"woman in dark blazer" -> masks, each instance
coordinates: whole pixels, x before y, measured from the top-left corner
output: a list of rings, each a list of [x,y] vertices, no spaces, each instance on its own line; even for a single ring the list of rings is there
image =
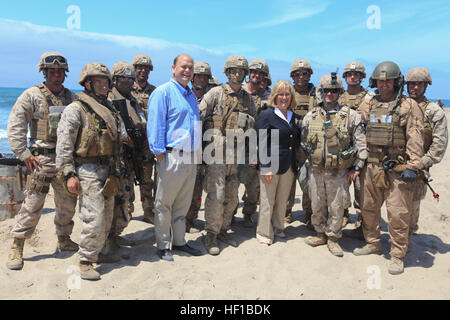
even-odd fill
[[[256,236],[260,243],[266,246],[272,244],[275,236],[284,238],[284,217],[288,198],[295,174],[298,169],[296,154],[300,144],[300,118],[291,110],[296,106],[294,89],[289,81],[280,80],[275,85],[269,98],[269,108],[261,112],[257,120],[260,175],[260,209]]]

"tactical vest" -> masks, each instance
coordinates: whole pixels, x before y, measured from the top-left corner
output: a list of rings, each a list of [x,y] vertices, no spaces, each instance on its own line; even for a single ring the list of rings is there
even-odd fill
[[[368,92],[368,90],[364,90],[359,93],[355,95],[350,95],[347,90],[341,95],[338,101],[340,105],[344,105],[348,106],[353,109],[356,110],[363,101]]]
[[[297,114],[303,119],[306,114],[311,110],[314,108],[315,97],[313,95],[309,94],[301,94],[296,91],[295,94],[296,103],[296,107],[293,111]]]
[[[150,96],[154,89],[151,85],[147,83],[146,87],[144,89],[140,89],[140,87],[136,84],[134,85],[131,93],[135,98],[140,105],[144,112],[147,117],[147,111],[148,103]]]
[[[238,98],[234,93],[234,91],[229,88],[225,85],[221,86],[224,96],[224,105],[222,115],[219,116],[217,115],[212,116],[213,124],[213,128],[220,130],[225,137],[226,133],[225,130],[229,129],[233,130],[240,129],[247,130],[254,127],[255,121],[253,117],[249,113],[249,106],[244,105]],[[245,90],[244,92],[248,94]]]
[[[368,116],[368,122],[366,128],[366,136],[367,144],[383,147],[406,147],[406,128],[400,126],[400,118],[399,107],[401,102],[396,105],[395,106],[396,100],[390,102],[387,108],[381,106],[374,96],[370,101],[370,108]]]
[[[432,101],[426,100],[426,102],[424,103],[419,104],[420,107],[424,115],[424,129],[423,133],[424,143],[424,154],[428,152],[430,147],[432,143],[432,135],[433,131],[431,125],[431,123],[425,119],[425,113],[428,106],[431,102]]]
[[[79,97],[75,102],[81,107],[81,122],[80,129],[75,146],[75,154],[81,158],[87,158],[110,157],[114,155],[120,134],[121,125],[117,115],[111,111],[114,106],[110,106],[110,110],[106,107],[97,102],[97,101],[83,92],[76,95]]]
[[[141,110],[137,110],[134,106],[133,108],[132,102],[130,99],[123,97],[120,93],[116,88],[113,88],[109,96],[110,100],[119,99],[125,99],[127,107],[128,114],[135,128],[141,130],[144,134],[146,130],[146,118],[144,113],[142,112],[138,112]],[[137,100],[133,100],[133,105],[134,103],[138,104]]]
[[[57,136],[57,129],[62,113],[66,106],[72,102],[72,92],[64,87],[64,99],[55,96],[44,84],[35,85],[40,91],[43,97],[42,102],[44,113],[43,119],[34,119],[31,121],[30,132],[30,136],[32,139],[36,139],[48,142],[56,142]]]
[[[312,119],[308,127],[307,146],[310,151],[310,160],[313,166],[329,169],[346,169],[352,166],[356,159],[357,153],[356,149],[352,146],[351,136],[349,132],[350,112],[350,107],[345,111],[342,109],[335,114],[330,116],[331,120],[331,124],[328,128],[324,124],[326,119],[326,115],[321,107],[317,107],[313,109]]]

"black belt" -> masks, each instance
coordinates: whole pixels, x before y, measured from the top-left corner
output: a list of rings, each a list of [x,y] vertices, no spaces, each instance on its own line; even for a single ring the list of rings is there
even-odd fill
[[[110,157],[90,157],[84,158],[76,157],[74,163],[78,166],[82,164],[91,163],[93,163],[99,165],[109,165],[112,160]]]
[[[30,150],[32,154],[32,155],[36,156],[43,155],[53,154],[56,153],[56,148],[51,149],[41,148],[35,148]]]

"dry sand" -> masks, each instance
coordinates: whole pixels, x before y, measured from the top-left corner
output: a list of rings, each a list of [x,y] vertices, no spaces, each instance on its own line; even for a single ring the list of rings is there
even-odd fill
[[[256,225],[251,230],[243,227],[241,206],[232,229],[239,242],[239,247],[235,248],[219,243],[222,251],[219,256],[209,256],[202,246],[202,234],[187,234],[186,238],[194,246],[203,250],[205,255],[196,257],[174,252],[174,262],[160,261],[156,254],[154,227],[141,221],[143,212],[140,204],[136,203],[134,217],[124,234],[126,238],[138,241],[138,246],[122,249],[130,254],[130,258],[114,264],[105,264],[97,267],[103,278],[96,282],[83,281],[76,277],[77,254],[55,254],[56,243],[53,200],[51,196],[47,198],[41,219],[31,240],[27,240],[24,252],[25,264],[22,271],[9,271],[5,265],[12,240],[9,234],[15,220],[0,221],[0,299],[187,299],[191,300],[214,299],[247,299],[251,300],[282,299],[450,299],[450,213],[450,178],[448,169],[450,158],[449,151],[443,161],[432,169],[433,187],[442,196],[438,203],[429,192],[422,203],[418,234],[411,237],[410,249],[405,259],[405,271],[402,275],[392,276],[387,271],[390,244],[387,230],[385,206],[382,210],[382,243],[383,255],[355,256],[351,253],[354,248],[362,246],[363,242],[343,237],[341,243],[344,250],[344,258],[338,258],[331,255],[326,246],[313,248],[303,243],[306,237],[313,234],[303,224],[304,214],[298,201],[294,208],[294,222],[287,226],[285,231],[287,238],[268,247],[260,246],[255,238]],[[79,241],[81,226],[80,220],[76,214],[72,240]],[[204,210],[200,211],[199,224],[204,227]],[[352,223],[357,215],[351,214]],[[239,191],[241,197],[243,190],[242,185]],[[449,119],[450,110],[445,110]],[[350,223],[346,228],[354,228]]]

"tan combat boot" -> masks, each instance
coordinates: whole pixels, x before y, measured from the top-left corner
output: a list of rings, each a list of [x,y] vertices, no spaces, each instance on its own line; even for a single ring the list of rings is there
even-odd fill
[[[217,236],[212,233],[208,232],[206,236],[204,236],[204,244],[207,251],[210,255],[217,255],[220,253],[220,249],[219,249],[216,237]]]
[[[58,236],[57,251],[57,252],[68,251],[78,251],[79,249],[79,247],[77,243],[73,242],[70,238],[70,236],[64,235],[62,236]]]
[[[96,271],[92,263],[90,262],[84,261],[80,261],[79,263],[80,275],[81,279],[93,281],[100,280],[101,278],[100,274]]]
[[[403,273],[404,271],[404,264],[402,259],[393,256],[392,255],[389,263],[388,266],[388,272],[393,275],[397,275]]]
[[[325,233],[317,233],[317,235],[315,236],[310,236],[306,238],[305,243],[313,247],[314,247],[327,244],[327,235],[326,237]]]
[[[339,244],[337,239],[333,237],[328,237],[327,246],[330,252],[335,256],[339,257],[343,257],[343,251]]]
[[[13,270],[20,270],[22,269],[24,264],[23,259],[23,251],[25,240],[26,239],[22,239],[14,238],[14,239],[8,258],[7,264],[6,264],[8,269]]]
[[[378,254],[379,256],[382,252],[381,251],[381,247],[380,243],[376,243],[378,244],[367,244],[361,248],[357,248],[353,250],[353,254],[357,256],[373,254]]]

